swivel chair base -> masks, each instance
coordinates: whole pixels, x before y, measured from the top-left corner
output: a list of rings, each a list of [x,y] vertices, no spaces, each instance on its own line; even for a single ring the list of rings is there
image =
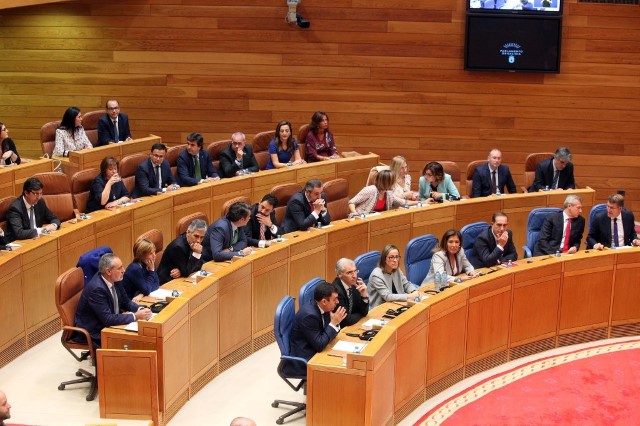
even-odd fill
[[[281,425],[283,424],[286,418],[292,415],[306,410],[306,403],[294,402],[292,401],[276,400],[272,403],[272,407],[277,408],[281,404],[288,405],[294,407],[294,408],[281,416],[276,420],[276,424]]]
[[[63,382],[58,386],[58,390],[64,390],[67,385],[77,384],[84,383],[90,383],[90,388],[89,392],[86,397],[86,401],[90,401],[94,400],[97,393],[97,381],[96,376],[83,369],[79,369],[75,374],[79,379],[72,380]]]

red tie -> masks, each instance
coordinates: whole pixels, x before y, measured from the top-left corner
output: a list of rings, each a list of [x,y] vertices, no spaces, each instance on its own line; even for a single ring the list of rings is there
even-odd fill
[[[262,223],[260,225],[260,240],[266,240],[265,229],[266,231],[266,225]]]
[[[565,230],[565,236],[564,243],[562,248],[562,252],[565,253],[567,252],[569,248],[569,244],[571,227],[572,218],[568,218],[567,223]]]

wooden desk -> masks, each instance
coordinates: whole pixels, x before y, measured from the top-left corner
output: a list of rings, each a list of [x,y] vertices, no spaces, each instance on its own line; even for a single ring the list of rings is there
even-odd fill
[[[4,166],[0,167],[0,198],[11,196],[17,196],[22,194],[23,185],[25,180],[35,174],[45,172],[49,172],[53,170],[53,161],[50,159],[39,159],[35,160],[23,159],[20,165]]]

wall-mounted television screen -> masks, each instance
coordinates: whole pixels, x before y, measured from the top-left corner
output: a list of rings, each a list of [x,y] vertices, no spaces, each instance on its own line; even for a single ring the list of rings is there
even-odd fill
[[[562,4],[564,0],[467,0],[467,9],[469,12],[480,13],[484,12],[495,13],[521,13],[525,14],[529,13],[536,14],[561,14],[562,10]]]
[[[505,15],[467,14],[465,49],[465,70],[520,71],[558,73],[560,69],[560,61],[562,18],[558,16]]]

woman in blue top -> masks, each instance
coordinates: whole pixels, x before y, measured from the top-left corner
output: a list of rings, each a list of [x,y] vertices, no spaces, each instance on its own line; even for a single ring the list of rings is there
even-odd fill
[[[282,121],[277,124],[275,134],[275,138],[270,142],[269,147],[270,158],[266,168],[267,170],[277,168],[281,168],[293,165],[303,164],[307,162],[301,159],[299,148],[296,140],[292,137],[291,124],[287,121]]]
[[[422,170],[422,175],[419,180],[419,197],[420,201],[426,201],[430,203],[441,201],[444,194],[451,194],[457,197],[460,196],[458,191],[449,174],[444,173],[444,170],[441,164],[437,162],[428,162]]]
[[[146,239],[138,239],[133,246],[133,250],[134,258],[125,271],[123,279],[123,286],[129,298],[137,302],[144,296],[148,295],[159,288],[159,279],[155,267],[156,252],[154,243]]]

